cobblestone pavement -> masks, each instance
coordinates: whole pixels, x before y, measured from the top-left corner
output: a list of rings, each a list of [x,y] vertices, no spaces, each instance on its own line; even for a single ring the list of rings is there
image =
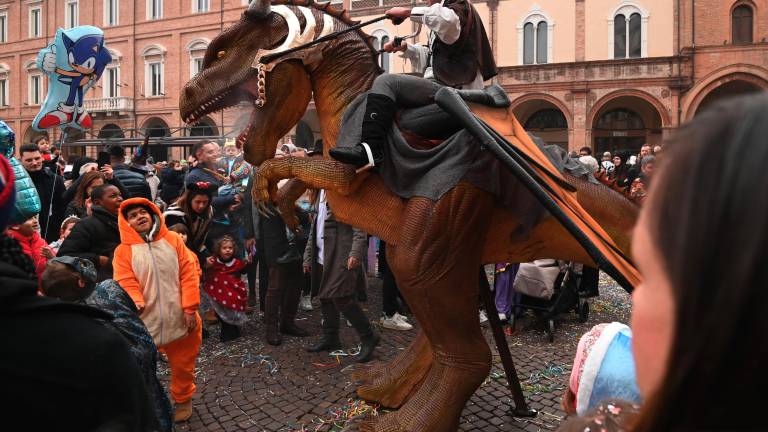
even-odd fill
[[[338,431],[350,412],[375,409],[365,405],[355,397],[355,388],[349,378],[356,364],[348,357],[306,353],[304,349],[317,341],[317,336],[306,338],[285,338],[282,346],[272,347],[264,343],[263,326],[257,317],[244,327],[242,339],[224,344],[218,342],[218,326],[210,326],[211,336],[204,341],[198,363],[197,377],[198,389],[193,402],[195,412],[190,421],[177,425],[177,431]],[[560,400],[566,385],[579,336],[597,323],[614,321],[627,322],[630,308],[629,295],[601,274],[601,298],[591,300],[591,313],[587,323],[579,324],[574,313],[561,315],[557,322],[554,343],[548,343],[544,330],[536,328],[531,317],[518,321],[515,334],[508,337],[518,374],[531,407],[539,411],[538,417],[531,419],[515,419],[510,416],[511,396],[506,386],[506,380],[488,328],[484,332],[494,352],[494,365],[489,378],[476,392],[463,411],[459,431],[526,431],[555,430],[565,416],[560,407]],[[382,342],[377,351],[378,361],[388,360],[405,348],[416,333],[416,329],[406,332],[381,329]],[[379,317],[381,312],[380,279],[371,279],[369,300],[366,306],[370,317]],[[313,335],[320,334],[320,313],[317,307],[311,312],[299,312],[298,324],[310,330]],[[353,330],[342,325],[342,341],[351,349],[358,341]],[[163,379],[168,380],[167,369],[161,364]]]

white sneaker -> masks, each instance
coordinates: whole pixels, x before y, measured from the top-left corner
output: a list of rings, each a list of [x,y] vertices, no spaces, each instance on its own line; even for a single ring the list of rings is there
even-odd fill
[[[404,321],[396,314],[388,318],[385,314],[380,320],[380,324],[385,328],[394,330],[398,330],[405,331],[410,330],[414,327],[412,325]]]
[[[353,327],[352,323],[348,320],[346,320],[346,325],[349,327]]]
[[[299,304],[299,308],[304,311],[311,311],[314,309],[311,300],[311,296],[302,296]]]
[[[480,324],[483,324],[487,322],[488,320],[486,313],[482,310],[480,310],[479,314],[479,318]]]
[[[499,320],[503,322],[503,321],[507,321],[507,317],[505,313],[499,313],[498,316],[499,316]]]
[[[393,315],[393,318],[396,318],[401,321],[407,323],[409,323],[408,318],[407,316],[402,315],[397,312]]]

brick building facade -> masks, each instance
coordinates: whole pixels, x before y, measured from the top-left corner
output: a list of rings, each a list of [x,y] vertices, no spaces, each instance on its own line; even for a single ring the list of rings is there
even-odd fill
[[[598,151],[620,148],[634,149],[644,142],[657,143],[670,131],[714,101],[725,96],[768,88],[768,0],[473,0],[490,37],[500,70],[498,81],[509,93],[515,113],[525,126],[550,142],[574,149],[587,145]],[[70,136],[70,140],[97,137],[136,136],[136,130],[156,136],[233,135],[245,119],[237,107],[204,119],[194,127],[185,127],[179,118],[178,97],[183,84],[195,73],[208,42],[239,18],[247,0],[0,0],[0,117],[15,129],[22,142],[30,142],[37,133],[29,127],[45,95],[46,81],[34,64],[37,53],[51,38],[58,27],[88,24],[102,27],[115,60],[98,85],[87,94],[86,107],[94,114],[94,127],[85,134]],[[391,6],[425,4],[398,0],[343,0],[352,17],[363,20],[379,15]],[[381,43],[414,31],[411,23],[396,27],[385,21],[365,29]],[[410,65],[398,56],[382,55],[380,62],[388,72],[412,72]],[[311,106],[296,133],[303,136],[320,128]],[[158,159],[183,156],[182,152],[156,149]],[[426,42],[426,29],[416,40]]]

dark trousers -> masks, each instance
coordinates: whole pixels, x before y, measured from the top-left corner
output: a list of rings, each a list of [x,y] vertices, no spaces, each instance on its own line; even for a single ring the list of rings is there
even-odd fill
[[[399,310],[398,297],[405,305],[405,300],[399,290],[395,279],[386,259],[386,243],[383,241],[380,242],[379,259],[379,269],[382,275],[383,291],[382,290],[383,308],[384,315],[390,316],[394,315]]]
[[[267,265],[263,254],[259,251],[254,258],[254,260],[247,268],[247,275],[249,286],[249,299],[255,298],[256,294],[256,279],[258,274],[259,298],[259,305],[261,313],[265,311],[265,301],[266,293],[269,283],[269,269]],[[249,301],[249,304],[254,305],[254,302]]]

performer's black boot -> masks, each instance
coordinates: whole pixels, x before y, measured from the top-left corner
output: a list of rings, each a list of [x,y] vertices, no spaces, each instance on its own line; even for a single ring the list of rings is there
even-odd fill
[[[361,349],[355,360],[360,363],[364,363],[370,361],[374,353],[375,348],[378,344],[380,340],[380,336],[371,324],[369,319],[357,301],[350,301],[345,305],[341,311],[347,320],[349,320],[361,339]]]
[[[361,143],[353,147],[335,148],[330,150],[330,156],[343,163],[350,164],[358,168],[365,166],[380,166],[384,157],[384,147],[387,143],[387,136],[393,122],[397,107],[394,101],[385,95],[370,93],[367,98],[366,110],[362,124]]]
[[[506,93],[502,87],[497,84],[494,84],[482,90],[458,90],[457,92],[461,98],[467,102],[471,102],[494,107],[508,107],[511,103]]]
[[[341,342],[339,336],[340,319],[339,312],[331,300],[321,300],[322,320],[322,337],[318,344],[311,347],[307,348],[306,352],[315,352],[332,351],[341,349]]]

